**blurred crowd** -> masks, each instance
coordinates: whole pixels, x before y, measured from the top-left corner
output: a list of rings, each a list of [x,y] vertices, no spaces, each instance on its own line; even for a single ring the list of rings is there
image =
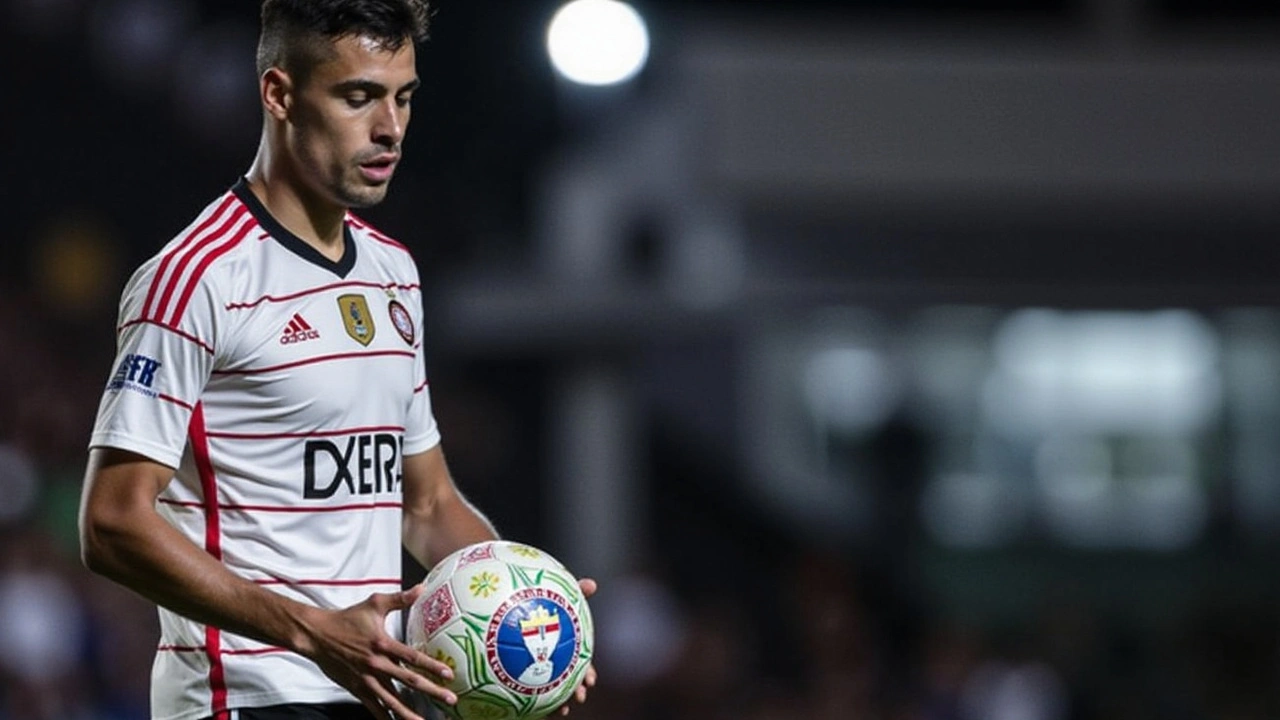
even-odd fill
[[[150,665],[158,636],[158,623],[154,609],[127,591],[84,570],[79,562],[76,517],[89,428],[113,354],[112,328],[115,308],[105,306],[82,312],[65,312],[28,287],[7,285],[8,302],[0,304],[0,450],[0,622],[0,719],[21,720],[47,718],[147,718]]]
[[[610,647],[602,637],[602,687],[582,717],[622,719],[660,716],[681,718],[951,720],[1157,720],[1260,719],[1277,717],[1275,611],[1258,606],[1251,612],[1208,613],[1171,634],[1155,636],[1106,622],[1087,606],[1065,598],[1046,598],[1044,610],[1026,626],[986,627],[945,619],[945,614],[911,609],[881,594],[844,564],[827,557],[808,556],[780,576],[778,605],[765,615],[750,607],[737,588],[679,609],[678,641],[660,650],[636,628],[618,633],[635,644]],[[631,614],[615,622],[670,624],[670,601],[655,602],[652,580],[636,580],[643,592],[620,602]],[[619,663],[613,655],[629,651],[635,654]],[[657,658],[657,666],[645,666],[644,657]]]

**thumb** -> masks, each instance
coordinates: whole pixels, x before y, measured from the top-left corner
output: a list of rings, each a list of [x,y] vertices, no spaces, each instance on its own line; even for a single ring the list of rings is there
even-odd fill
[[[384,615],[396,611],[408,609],[421,594],[421,587],[416,587],[406,590],[393,593],[377,593],[370,595],[366,602],[377,611]]]
[[[407,609],[424,593],[424,588],[422,584],[417,584],[410,588],[394,594],[393,609]]]

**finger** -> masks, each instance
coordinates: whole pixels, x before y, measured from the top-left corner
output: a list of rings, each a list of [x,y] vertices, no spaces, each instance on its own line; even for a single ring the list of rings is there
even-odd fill
[[[389,694],[400,702],[408,706],[411,701],[407,699],[405,690],[402,686],[398,686],[395,681],[389,678],[381,677],[379,680],[382,686]]]
[[[398,680],[404,685],[447,704],[452,705],[457,701],[456,695],[441,683],[433,682],[431,678],[405,668],[388,674]]]
[[[365,601],[381,614],[385,615],[393,611],[409,609],[422,591],[420,585],[413,588],[395,593],[374,593]]]
[[[445,686],[452,682],[454,673],[447,665],[441,663],[431,668],[408,664],[402,665],[403,670],[409,674],[403,678],[398,670],[395,674],[397,679],[407,685],[424,692],[428,691],[424,682]]]
[[[395,594],[396,598],[395,602],[398,603],[398,609],[408,609],[421,595],[425,589],[423,585],[419,584]]]
[[[375,641],[374,647],[377,652],[401,664],[434,674],[447,681],[453,679],[454,674],[451,668],[444,662],[400,642],[389,636],[384,635]]]
[[[585,673],[584,682],[585,686],[590,687],[594,687],[597,680],[597,672],[593,664],[589,664]]]
[[[393,689],[383,684],[390,681],[381,681],[366,677],[369,688],[384,707],[384,713],[388,711],[400,720],[424,720],[421,716],[411,710],[399,697]]]
[[[358,693],[357,696],[361,702],[377,720],[395,720],[390,715],[387,710],[377,699],[377,698],[366,693]]]
[[[436,682],[419,671],[399,664],[388,658],[384,657],[374,661],[372,669],[379,674],[384,683],[389,683],[394,679],[406,686],[451,705],[456,702],[456,696],[446,687]],[[447,665],[433,660],[433,666],[442,666],[436,674],[441,675],[447,672],[451,678],[452,674]]]
[[[396,608],[397,598],[401,593],[373,593],[362,602],[381,615],[385,615]]]
[[[579,580],[579,584],[584,596],[588,598],[595,594],[595,593],[598,588],[598,584],[594,579],[588,578],[583,578]]]

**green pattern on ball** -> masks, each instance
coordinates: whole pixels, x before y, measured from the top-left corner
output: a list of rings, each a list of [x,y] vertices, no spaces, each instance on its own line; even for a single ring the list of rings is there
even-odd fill
[[[558,574],[550,574],[546,579],[560,587],[569,602],[576,605],[582,601],[580,589],[576,584],[572,584],[568,582]]]
[[[513,589],[518,589],[524,587],[533,587],[537,586],[541,583],[545,573],[545,570],[540,569],[532,576],[528,573],[527,569],[517,565],[508,565],[511,575]]]
[[[466,660],[466,667],[468,686],[472,688],[481,687],[489,683],[485,659],[480,640],[469,633],[465,633],[461,635],[449,635],[463,650]]]

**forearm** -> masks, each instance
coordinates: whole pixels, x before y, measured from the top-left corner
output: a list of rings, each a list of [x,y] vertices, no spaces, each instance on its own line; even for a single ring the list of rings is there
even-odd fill
[[[109,456],[96,451],[91,457],[80,521],[82,554],[85,565],[91,570],[117,582],[152,601],[188,618],[269,644],[305,653],[309,649],[306,628],[319,609],[298,603],[233,574],[223,564],[185,537],[155,512],[154,493],[167,482],[167,470],[155,464],[123,462],[117,452]]]
[[[408,552],[425,568],[429,568],[455,550],[470,544],[498,538],[498,534],[488,519],[461,495],[452,492],[427,509],[406,506],[403,521],[403,543]]]
[[[304,653],[309,649],[306,617],[318,609],[289,599],[233,574],[220,562],[193,544],[153,512],[151,517],[135,518],[124,526],[99,525],[86,529],[85,560],[89,568],[127,587],[159,605],[193,620],[272,645]]]

